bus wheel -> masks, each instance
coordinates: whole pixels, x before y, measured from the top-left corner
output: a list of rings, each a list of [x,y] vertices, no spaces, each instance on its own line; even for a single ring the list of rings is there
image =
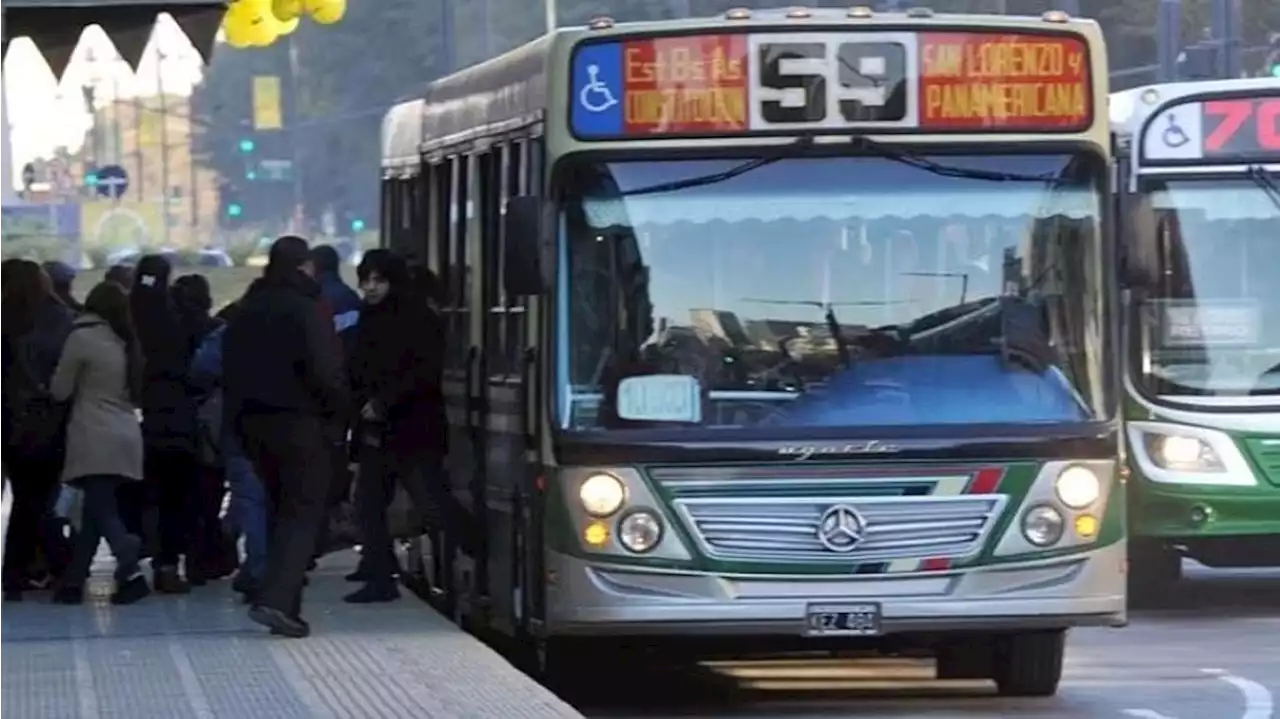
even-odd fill
[[[1161,540],[1150,539],[1131,539],[1128,546],[1128,593],[1130,605],[1135,607],[1158,606],[1160,602],[1169,599],[1169,588],[1181,579],[1182,571],[1181,554]]]
[[[1047,697],[1056,693],[1063,672],[1066,630],[1051,630],[1015,634],[997,637],[993,646],[992,672],[999,694],[1006,696],[1029,697]]]

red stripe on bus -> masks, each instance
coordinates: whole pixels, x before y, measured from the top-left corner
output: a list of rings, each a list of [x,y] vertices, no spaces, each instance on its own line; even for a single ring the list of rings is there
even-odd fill
[[[1005,473],[1004,468],[984,468],[977,471],[966,490],[964,494],[990,494],[997,491]]]

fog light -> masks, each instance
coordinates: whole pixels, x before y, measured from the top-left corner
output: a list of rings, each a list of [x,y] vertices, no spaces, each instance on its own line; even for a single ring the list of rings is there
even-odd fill
[[[1022,532],[1027,541],[1038,547],[1048,547],[1058,542],[1063,535],[1065,522],[1061,513],[1053,507],[1048,505],[1038,505],[1030,509],[1023,515],[1022,526]]]
[[[1207,523],[1212,519],[1213,515],[1212,509],[1204,505],[1195,505],[1190,512],[1190,519],[1193,524],[1198,525],[1202,525]]]
[[[609,529],[605,523],[597,521],[593,521],[584,528],[583,535],[583,539],[586,544],[595,547],[599,547],[605,544],[609,538]]]
[[[660,542],[662,534],[662,523],[654,514],[644,511],[638,511],[624,517],[619,524],[618,535],[620,543],[629,550],[636,553],[643,553],[651,550]]]
[[[1083,514],[1076,517],[1074,521],[1074,526],[1075,532],[1080,538],[1090,539],[1096,536],[1099,530],[1099,520],[1095,516],[1087,514]]]

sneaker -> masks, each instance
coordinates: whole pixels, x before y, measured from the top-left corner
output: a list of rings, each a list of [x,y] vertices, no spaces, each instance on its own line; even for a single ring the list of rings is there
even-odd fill
[[[398,588],[393,584],[379,584],[369,583],[358,590],[344,597],[344,602],[356,604],[381,603],[394,601],[400,598]]]
[[[143,575],[139,573],[123,583],[119,584],[110,599],[111,603],[117,605],[127,605],[140,601],[151,594],[151,589]]]

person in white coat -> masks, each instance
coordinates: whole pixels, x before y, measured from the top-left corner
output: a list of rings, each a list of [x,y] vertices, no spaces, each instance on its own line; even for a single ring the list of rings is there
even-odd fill
[[[105,538],[116,560],[116,588],[110,599],[115,604],[130,604],[147,596],[151,590],[139,567],[141,539],[127,531],[118,511],[117,490],[122,483],[140,481],[143,476],[143,442],[137,404],[142,388],[142,356],[130,315],[128,296],[122,286],[106,281],[91,290],[66,342],[49,389],[56,400],[71,402],[62,481],[83,491],[81,529],[76,538],[72,560],[53,595],[55,603],[78,604],[84,601],[84,586],[100,541]]]

